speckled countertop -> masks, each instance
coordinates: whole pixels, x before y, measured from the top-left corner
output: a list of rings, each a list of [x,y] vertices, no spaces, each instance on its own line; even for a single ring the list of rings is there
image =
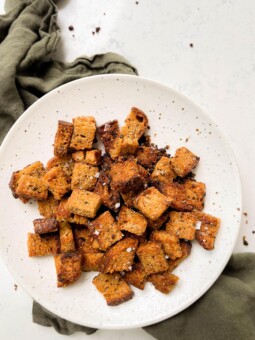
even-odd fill
[[[58,57],[63,60],[70,61],[83,54],[90,55],[110,51],[122,54],[138,68],[140,75],[166,84],[187,96],[202,107],[220,127],[233,149],[240,170],[243,192],[243,215],[239,237],[235,248],[237,252],[255,251],[255,182],[253,177],[255,165],[255,103],[254,99],[255,77],[255,24],[254,20],[255,10],[255,3],[251,1],[235,0],[218,0],[212,1],[194,0],[164,1],[140,0],[136,1],[126,0],[91,1],[87,0],[64,0],[59,10],[59,24],[61,28],[62,42],[58,52]],[[20,338],[21,334],[24,339],[33,340],[36,333],[37,339],[65,339],[52,329],[41,327],[32,323],[31,316],[31,298],[19,287],[15,283],[5,267],[0,260],[0,273],[1,279],[0,302],[1,315],[0,320],[1,338],[10,340]],[[74,339],[140,339],[152,338],[140,329],[124,331],[99,331],[90,337],[78,332],[68,338]],[[0,3],[0,13],[4,12],[3,0]],[[244,245],[243,239],[244,235],[249,245]]]

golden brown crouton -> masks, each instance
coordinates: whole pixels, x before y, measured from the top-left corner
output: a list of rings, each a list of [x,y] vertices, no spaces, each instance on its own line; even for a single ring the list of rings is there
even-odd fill
[[[143,181],[140,175],[138,167],[136,161],[132,159],[127,159],[129,160],[117,162],[112,164],[110,172],[110,175],[112,179],[111,183],[111,187],[123,193],[126,193],[132,191],[137,191],[142,188],[143,184]]]
[[[44,183],[41,179],[33,176],[26,175],[22,175],[18,181],[18,184],[16,189],[16,193],[18,197],[22,197],[27,199],[46,200],[47,198],[48,192],[47,188]]]
[[[55,135],[54,146],[54,155],[60,157],[64,156],[68,153],[68,149],[71,141],[73,130],[73,124],[70,123],[65,121],[59,120],[58,123],[58,127],[57,131]]]
[[[42,201],[37,201],[39,213],[43,216],[47,218],[51,218],[56,217],[56,213],[58,208],[59,202],[59,201],[54,199],[53,195],[50,193],[49,192],[47,199]]]
[[[147,281],[152,283],[155,287],[158,290],[165,294],[167,294],[171,292],[176,285],[179,279],[179,277],[167,271],[163,273],[154,274],[150,275],[147,279]]]
[[[94,218],[101,204],[101,200],[100,196],[94,193],[84,190],[78,189],[74,189],[71,195],[68,199],[67,207],[70,212],[76,214],[90,218]]]
[[[142,264],[147,275],[149,275],[155,273],[166,271],[168,268],[168,264],[165,258],[165,255],[163,251],[162,246],[157,242],[153,241],[149,241],[140,245],[137,251],[137,254]]]
[[[171,211],[169,214],[169,220],[166,225],[166,231],[172,234],[176,235],[181,239],[192,240],[195,238],[195,234],[197,218],[195,214],[196,213],[188,212],[183,212]]]
[[[80,162],[76,162],[74,166],[71,181],[71,189],[81,189],[90,191],[94,190],[97,180],[99,176],[99,168],[85,163]]]
[[[59,236],[55,234],[47,235],[42,235],[30,233],[28,233],[27,245],[28,249],[28,254],[30,257],[35,256],[55,255],[56,254],[60,251]]]
[[[51,232],[55,232],[58,231],[58,223],[56,219],[54,218],[38,218],[40,219],[35,219],[33,222],[34,228],[34,232],[37,234],[43,234]]]
[[[93,236],[88,228],[84,228],[76,227],[74,229],[74,236],[76,247],[78,250],[82,250],[82,253],[90,253],[94,252],[94,253],[98,252],[98,247],[94,247],[94,241]]]
[[[82,271],[88,272],[91,271],[99,271],[99,265],[101,260],[104,255],[104,253],[100,252],[96,252],[90,253],[84,252],[83,255],[82,267]]]
[[[61,250],[62,253],[69,252],[73,252],[76,250],[74,240],[72,228],[70,224],[66,222],[59,222],[59,236],[60,240]]]
[[[61,200],[61,199],[66,193],[70,191],[71,187],[70,183],[70,179],[63,170],[59,167],[55,167],[51,169],[44,175],[43,180],[44,184],[46,185],[48,189],[53,195],[56,200]]]
[[[171,158],[171,162],[175,172],[176,172],[178,176],[183,177],[184,177],[189,173],[195,168],[199,160],[199,157],[198,157],[185,147],[182,147],[177,149],[175,154],[173,158]]]
[[[161,228],[163,224],[167,221],[168,217],[168,213],[167,212],[163,214],[157,219],[158,220],[153,221],[147,218],[148,226],[149,228],[153,230],[157,230]]]
[[[102,204],[109,208],[110,210],[114,210],[114,211],[118,210],[118,209],[120,205],[120,196],[117,190],[111,188],[110,185],[110,177],[108,173],[101,170],[94,192],[100,196],[102,201]]]
[[[73,119],[73,123],[74,127],[73,133],[71,141],[70,146],[71,149],[78,150],[91,149],[93,144],[94,136],[95,138],[96,127],[96,123],[94,117],[87,116],[83,116],[81,117],[77,117]]]
[[[145,132],[148,126],[148,119],[145,113],[139,109],[135,107],[132,107],[130,112],[126,119],[125,120],[125,124],[123,128],[122,129],[122,133],[126,136],[132,137],[133,138],[140,139]]]
[[[147,222],[143,215],[123,205],[120,211],[118,218],[118,225],[120,230],[124,230],[137,235],[143,235],[145,231],[147,226]]]
[[[164,252],[169,258],[174,260],[182,255],[182,252],[179,239],[176,235],[170,234],[166,231],[162,230],[160,230],[152,232],[151,236],[151,240],[158,242],[162,245]]]
[[[107,305],[111,306],[115,306],[120,304],[131,299],[133,297],[133,293],[128,284],[122,279],[121,275],[117,273],[111,274],[103,274],[101,273],[94,277],[93,282],[99,292],[102,293],[107,303]]]
[[[119,141],[120,143],[121,139],[119,139],[119,133],[120,133],[119,129],[119,125],[117,120],[113,120],[106,123],[100,126],[99,126],[97,130],[103,143],[105,148],[105,152],[110,154],[111,158],[113,159],[119,156],[120,152]]]
[[[138,243],[137,239],[126,237],[121,240],[114,245],[108,249],[101,261],[99,268],[101,272],[106,273],[111,273],[119,271],[127,271],[132,270],[132,267],[134,258]]]
[[[138,140],[138,139],[128,135],[124,135],[122,131],[124,130],[122,129],[120,133],[121,142],[119,142],[120,146],[120,155],[124,156],[125,155],[133,155],[136,151],[139,145]]]
[[[144,146],[139,146],[136,152],[136,154],[137,162],[147,169],[152,170],[154,166],[157,162],[161,154],[161,153],[158,149],[154,147]]]
[[[168,262],[169,267],[168,272],[172,272],[180,263],[190,255],[191,251],[192,245],[190,241],[186,242],[184,241],[180,241],[180,245],[181,247],[182,253],[181,257],[174,259],[176,260],[169,259]]]
[[[117,224],[115,220],[109,211],[105,212],[99,216],[89,224],[89,228],[94,238],[98,241],[99,245],[99,249],[105,251],[113,244],[120,240],[123,236],[123,235],[119,229]]]
[[[52,158],[47,162],[46,169],[49,170],[55,167],[59,167],[60,168],[65,172],[68,177],[71,177],[73,169],[74,163],[71,155],[69,154],[65,155],[67,156],[59,157],[54,157]]]
[[[70,212],[67,207],[68,199],[69,198],[62,198],[57,209],[56,216],[57,221],[73,223],[81,225],[87,225],[89,220],[88,219],[87,217],[75,214]]]
[[[160,158],[160,159],[155,166],[155,167],[151,175],[151,180],[156,181],[165,182],[163,183],[168,183],[173,181],[173,179],[177,177],[177,175],[172,166],[170,158],[164,156]]]
[[[132,267],[132,271],[125,272],[123,278],[127,283],[132,285],[142,290],[143,290],[145,286],[146,280],[147,275],[141,263],[139,261],[138,263],[134,263]]]
[[[55,256],[54,257],[57,276],[57,287],[64,287],[69,285],[78,280],[81,274],[81,255],[77,253],[62,253],[64,254],[59,254]]]
[[[169,206],[170,205],[170,201],[166,196],[161,194],[156,188],[152,187],[150,187],[138,195],[134,201],[134,205],[138,210],[142,212],[144,216],[154,221],[158,219],[166,210]]]
[[[71,155],[74,162],[81,162],[85,160],[86,152],[81,150],[79,151],[73,152]]]
[[[139,173],[141,177],[144,187],[145,189],[148,185],[148,182],[150,178],[150,174],[144,167],[139,164],[137,164]]]
[[[196,214],[198,219],[201,223],[200,229],[196,230],[196,232],[195,237],[199,244],[205,249],[210,250],[214,249],[215,238],[217,234],[218,230],[220,226],[220,219],[211,215],[203,213],[204,212],[197,212]]]
[[[206,187],[204,183],[193,180],[187,179],[184,183],[185,193],[188,203],[193,206],[192,210],[197,210],[201,211],[204,207],[204,198],[206,194]]]
[[[96,166],[101,164],[101,159],[102,151],[98,149],[92,149],[94,150],[89,150],[86,152],[85,161],[87,163],[91,165]]]
[[[132,208],[134,203],[134,201],[137,196],[139,192],[137,193],[135,193],[131,191],[127,193],[120,193],[121,196],[123,200],[125,205],[130,208]]]

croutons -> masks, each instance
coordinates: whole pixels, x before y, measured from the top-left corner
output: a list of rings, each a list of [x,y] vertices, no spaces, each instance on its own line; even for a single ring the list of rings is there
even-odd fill
[[[113,159],[119,156],[120,152],[120,148],[117,146],[121,146],[120,145],[118,141],[122,141],[119,138],[119,125],[117,120],[113,120],[106,123],[100,126],[99,126],[97,130],[104,145],[106,153],[110,154],[111,158]]]
[[[211,250],[214,249],[215,238],[217,234],[218,230],[220,226],[220,219],[205,213],[201,212],[197,212],[196,214],[198,219],[201,223],[200,229],[196,230],[195,238],[202,247],[207,250]]]
[[[102,201],[102,204],[109,208],[111,210],[117,210],[120,206],[120,196],[118,191],[110,187],[110,176],[107,172],[103,171],[101,171],[97,182],[96,185],[94,192],[100,196]]]
[[[96,166],[101,164],[101,157],[102,153],[101,150],[97,149],[92,149],[94,150],[89,150],[86,152],[85,161],[87,163],[91,165]]]
[[[28,233],[27,245],[28,249],[28,254],[30,257],[34,256],[38,256],[53,255],[57,254],[60,250],[59,238],[58,235],[51,233],[53,234],[47,235],[42,235],[30,233]]]
[[[97,180],[99,176],[99,168],[85,163],[80,162],[76,162],[74,166],[71,181],[71,189],[81,189],[90,191],[94,190]]]
[[[139,289],[143,290],[145,286],[147,275],[141,263],[139,261],[138,263],[134,263],[132,267],[132,271],[125,272],[124,276],[123,277],[124,279],[127,283],[136,287]]]
[[[151,171],[157,162],[161,154],[161,153],[157,148],[149,146],[139,146],[136,152],[136,156],[137,162],[143,166],[145,168]]]
[[[61,199],[66,193],[70,191],[71,187],[70,183],[70,179],[63,170],[59,167],[54,167],[51,169],[44,175],[43,180],[44,184],[48,187],[47,188],[53,195],[56,200],[61,200]]]
[[[55,167],[58,167],[62,169],[69,178],[72,174],[74,163],[74,162],[71,155],[69,154],[66,155],[61,157],[54,157],[50,159],[47,163],[46,168],[46,170],[49,170]]]
[[[164,156],[160,158],[160,159],[155,166],[155,167],[151,175],[151,180],[156,181],[160,181],[166,183],[172,182],[174,178],[176,178],[177,175],[172,166],[170,158]]]
[[[121,275],[117,273],[111,274],[103,274],[101,273],[94,277],[93,282],[99,292],[102,293],[107,303],[107,305],[111,306],[115,306],[120,304],[131,299],[133,297],[133,293],[128,284],[122,279]]]
[[[43,200],[47,199],[48,191],[46,186],[41,179],[33,176],[26,175],[22,175],[18,181],[17,187],[15,191],[18,197],[22,197],[26,199],[30,199]]]
[[[168,264],[169,268],[168,271],[171,272],[185,259],[190,255],[192,247],[192,245],[190,241],[186,242],[187,241],[180,241],[180,244],[182,253],[181,257],[177,258],[174,260],[170,259],[168,260]]]
[[[58,120],[58,128],[55,136],[54,147],[54,155],[57,156],[61,157],[66,155],[71,141],[73,130],[73,124],[70,123],[65,121],[60,120],[59,122]]]
[[[122,206],[122,207],[119,214],[118,221],[118,225],[120,230],[124,230],[137,235],[143,235],[145,231],[147,226],[147,222],[143,215],[125,206]]]
[[[78,189],[74,189],[71,195],[68,199],[67,208],[70,212],[76,214],[90,218],[94,218],[101,204],[101,200],[100,196],[92,192],[91,192],[84,190]]]
[[[58,223],[56,219],[54,218],[38,218],[40,219],[35,219],[33,222],[34,228],[34,232],[37,234],[43,234],[51,232],[55,232],[58,231]]]
[[[174,170],[177,174],[178,176],[183,177],[184,177],[193,170],[196,166],[199,160],[199,157],[198,157],[185,147],[182,147],[177,149],[175,154],[173,158],[171,158],[171,162]]]
[[[152,187],[150,187],[141,193],[135,198],[134,203],[135,208],[136,208],[143,213],[143,215],[150,219],[154,221],[158,219],[166,210],[169,206],[170,204],[170,200],[165,196],[160,193],[156,188]]]
[[[93,271],[99,271],[99,266],[104,254],[103,252],[98,252],[88,253],[84,252],[83,254],[82,252],[83,257],[82,266],[82,271],[88,272]]]
[[[77,150],[91,149],[93,144],[94,136],[95,138],[96,127],[96,123],[94,117],[87,116],[83,116],[81,117],[77,117],[73,119],[73,123],[74,127],[73,133],[70,145],[70,148]]]
[[[59,205],[59,201],[55,199],[51,193],[49,193],[47,198],[46,200],[38,201],[37,200],[38,207],[39,214],[47,218],[51,218],[56,217],[56,213]]]
[[[158,219],[154,220],[154,221],[147,218],[148,226],[151,230],[156,230],[160,229],[167,220],[168,218],[168,214],[166,211],[165,213],[161,215]]]
[[[57,275],[57,287],[64,287],[69,285],[78,280],[81,274],[81,255],[77,253],[62,253],[64,254],[59,254],[55,256],[54,255],[55,264]]]
[[[182,252],[179,239],[176,235],[172,235],[170,234],[166,231],[162,230],[160,230],[152,232],[151,236],[151,240],[158,242],[162,245],[164,252],[169,258],[174,260],[182,255]]]
[[[62,198],[57,209],[56,213],[56,217],[57,221],[62,222],[66,222],[73,223],[81,225],[87,225],[89,220],[88,219],[87,217],[75,214],[70,212],[67,207],[68,199],[69,198]]]
[[[179,279],[179,277],[167,271],[163,273],[154,274],[150,275],[147,279],[147,281],[152,283],[155,287],[156,289],[165,294],[167,294],[171,292],[176,285]]]
[[[61,251],[62,253],[67,252],[73,252],[76,250],[74,240],[72,228],[70,224],[66,222],[59,222],[59,235],[60,239]]]
[[[80,151],[76,151],[71,154],[72,160],[75,162],[81,162],[85,160],[86,152],[81,150]]]
[[[125,124],[122,130],[122,132],[125,136],[129,136],[138,140],[140,139],[145,132],[148,126],[148,119],[145,113],[143,112],[139,109],[135,107],[132,107],[130,112],[126,119],[125,120]]]
[[[204,207],[204,198],[206,194],[206,188],[204,183],[195,181],[194,180],[186,179],[184,183],[185,193],[187,200],[190,205],[192,205],[192,210],[196,210],[201,211]]]
[[[92,235],[88,228],[84,228],[76,227],[74,229],[74,236],[76,247],[79,250],[83,249],[82,250],[82,252],[85,253],[97,252],[98,250],[97,251],[98,246],[96,247],[94,247],[94,240]]]
[[[195,214],[191,212],[183,212],[171,211],[169,214],[169,220],[166,225],[166,231],[172,234],[177,235],[180,239],[193,240],[195,237],[196,226],[197,218]]]

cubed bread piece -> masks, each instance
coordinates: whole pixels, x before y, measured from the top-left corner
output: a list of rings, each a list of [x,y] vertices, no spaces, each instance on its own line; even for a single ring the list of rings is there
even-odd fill
[[[124,230],[137,235],[141,235],[145,232],[147,225],[147,221],[143,215],[123,205],[118,216],[118,225],[120,230]]]
[[[143,181],[140,175],[138,167],[136,161],[132,159],[127,159],[129,160],[117,162],[112,164],[110,172],[110,175],[112,179],[111,183],[111,187],[116,190],[121,191],[119,192],[126,193],[131,191],[135,192],[139,190],[143,187]]]
[[[168,272],[172,272],[180,263],[190,255],[192,246],[191,242],[189,240],[188,242],[180,240],[180,244],[182,252],[182,253],[181,257],[174,259],[176,260],[169,259],[168,261],[168,265],[169,267]]]
[[[171,201],[164,195],[159,192],[156,188],[152,187],[150,187],[138,195],[134,201],[134,207],[143,213],[144,216],[154,221],[158,219],[166,210],[169,206]]]
[[[101,260],[105,253],[99,252],[88,253],[84,252],[83,255],[82,267],[82,271],[88,272],[93,271],[99,271],[99,265]]]
[[[28,233],[27,246],[28,250],[28,254],[30,257],[35,256],[55,255],[55,254],[59,253],[60,249],[60,247],[59,238],[57,234],[46,235],[42,235],[30,233]]]
[[[94,241],[93,236],[88,228],[86,228],[74,227],[74,236],[76,247],[82,253],[93,253],[91,252],[97,253],[98,251],[98,246],[94,247]]]
[[[65,121],[59,120],[58,123],[58,127],[57,131],[55,135],[54,146],[54,155],[60,157],[65,156],[68,152],[69,146],[71,141],[73,130],[73,124]]]
[[[47,218],[51,218],[56,217],[57,210],[59,205],[59,201],[55,199],[51,193],[49,193],[47,199],[42,201],[37,201],[39,214]]]
[[[101,272],[106,273],[111,273],[119,271],[128,271],[132,270],[132,267],[135,254],[138,244],[138,242],[135,238],[126,237],[121,240],[108,249],[101,261],[99,268]]]
[[[118,226],[115,220],[109,211],[106,211],[95,219],[94,220],[90,222],[89,227],[90,230],[93,235],[94,238],[98,241],[100,250],[105,251],[113,244],[120,240],[123,236],[122,232],[118,229]]]
[[[163,273],[153,274],[149,276],[148,275],[147,281],[152,283],[155,287],[158,290],[165,294],[167,294],[171,292],[176,285],[179,279],[179,277],[167,271]]]
[[[148,126],[148,119],[145,113],[139,109],[135,107],[132,107],[130,112],[126,119],[125,120],[125,124],[122,129],[122,133],[126,136],[132,137],[135,139],[139,140],[145,132]]]
[[[175,172],[176,172],[178,176],[183,177],[184,177],[193,170],[196,166],[199,160],[199,157],[192,153],[191,151],[184,147],[182,147],[177,149],[173,158],[171,158],[171,162]]]
[[[137,251],[137,254],[141,263],[142,263],[144,269],[147,275],[149,275],[155,273],[166,271],[168,268],[168,264],[165,258],[165,255],[162,248],[161,244],[157,242],[153,241],[148,241],[148,242],[140,244],[140,245]]]
[[[101,197],[102,203],[104,205],[110,209],[116,211],[120,206],[120,196],[118,191],[110,187],[110,177],[108,173],[101,170],[94,192],[97,194]]]
[[[99,292],[102,293],[107,303],[107,305],[111,306],[115,306],[120,304],[131,299],[132,298],[134,293],[132,291],[128,284],[124,281],[120,274],[116,273],[112,274],[103,274],[101,273],[99,274],[93,278],[93,283]]]
[[[80,162],[85,161],[86,153],[85,151],[79,150],[81,151],[76,151],[71,154],[72,158],[74,162]]]
[[[60,202],[56,213],[56,217],[57,221],[73,223],[81,225],[87,225],[89,221],[89,220],[87,217],[75,214],[70,212],[67,207],[68,199],[69,198],[62,198]]]
[[[167,231],[163,230],[158,230],[153,232],[152,231],[151,237],[150,235],[151,240],[158,242],[162,245],[164,252],[169,258],[174,260],[182,255],[182,252],[179,239],[176,235],[170,234]]]
[[[140,164],[145,168],[149,170],[152,170],[160,157],[161,153],[157,148],[149,146],[139,146],[136,152],[136,156],[135,154],[138,163]]]
[[[196,225],[197,219],[195,213],[191,212],[183,212],[171,211],[169,214],[169,220],[166,225],[166,231],[177,236],[181,239],[192,240],[195,238]]]
[[[160,216],[157,220],[153,221],[147,218],[148,228],[153,229],[151,230],[156,230],[160,229],[167,220],[168,218],[168,213],[166,212]]]
[[[74,162],[71,155],[69,154],[65,155],[67,156],[60,157],[56,157],[56,156],[52,158],[47,162],[46,169],[49,170],[53,168],[58,167],[62,169],[66,174],[69,177],[71,177],[74,165]]]
[[[81,189],[90,191],[94,190],[97,180],[99,176],[99,168],[85,163],[80,162],[76,162],[74,166],[71,181],[71,189]]]
[[[151,175],[151,180],[154,181],[158,181],[166,183],[172,182],[175,177],[176,179],[177,175],[172,166],[170,158],[164,156],[160,158],[160,159],[155,166],[155,167]]]
[[[78,150],[91,149],[92,147],[95,136],[96,128],[96,123],[94,117],[86,116],[80,116],[82,117],[77,117],[73,119],[73,123],[74,127],[73,133],[71,141],[70,146],[71,149]]]
[[[46,200],[48,195],[48,191],[46,186],[42,180],[42,179],[33,176],[27,175],[22,175],[18,181],[18,184],[16,189],[16,193],[18,197],[22,197],[28,199],[42,200]]]
[[[136,287],[139,289],[143,290],[145,286],[147,275],[141,263],[139,261],[138,263],[134,263],[132,267],[132,271],[125,272],[123,278],[127,283]]]
[[[58,223],[56,219],[54,218],[41,218],[33,220],[34,230],[35,233],[38,234],[43,234],[51,232],[55,232],[58,231]]]
[[[143,184],[144,188],[148,187],[148,183],[150,178],[150,174],[149,171],[147,171],[144,167],[139,164],[137,164],[139,173],[142,179]]]
[[[59,254],[55,256],[54,257],[57,276],[57,287],[64,287],[69,285],[78,280],[81,274],[81,254],[75,253],[62,253],[64,254]]]
[[[120,138],[122,138],[120,149],[120,155],[133,155],[136,151],[139,145],[138,140],[138,139],[128,135],[125,136],[121,130],[120,134]]]
[[[120,143],[119,135],[120,131],[119,129],[119,125],[117,120],[113,120],[106,123],[98,127],[97,130],[105,148],[105,152],[110,154],[110,155],[113,159],[119,156],[120,150],[118,146],[118,140]]]
[[[76,249],[74,240],[73,231],[71,225],[67,222],[59,222],[59,236],[60,240],[61,250],[62,253],[69,252],[71,253],[75,251]]]
[[[202,247],[207,250],[211,250],[214,249],[214,245],[216,236],[218,232],[218,230],[220,226],[220,219],[211,215],[201,212],[197,212],[196,214],[198,219],[201,223],[200,229],[196,230],[195,238]]]
[[[136,198],[139,193],[136,193],[131,191],[127,193],[120,193],[121,196],[123,200],[125,205],[130,208],[132,208],[134,203],[135,198]]]
[[[203,210],[204,206],[204,200],[206,193],[206,187],[204,183],[193,180],[187,179],[184,183],[185,193],[187,200],[190,205],[192,205],[192,210],[196,210],[200,211]]]
[[[86,152],[85,161],[87,163],[91,165],[96,166],[101,164],[101,159],[102,151],[98,149],[92,149],[94,150],[89,150]]]
[[[70,183],[70,179],[63,170],[59,167],[55,167],[51,169],[44,175],[43,180],[44,184],[46,185],[48,189],[53,195],[56,200],[61,200],[61,199],[66,193],[70,191],[71,187]]]
[[[78,189],[74,189],[71,195],[68,199],[67,207],[70,212],[76,214],[90,218],[94,218],[101,204],[101,200],[100,196],[92,192],[91,192],[84,190]]]

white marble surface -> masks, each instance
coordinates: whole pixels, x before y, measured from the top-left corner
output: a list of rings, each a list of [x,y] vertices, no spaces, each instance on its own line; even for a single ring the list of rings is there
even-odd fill
[[[248,0],[215,0],[211,1],[197,0],[190,1],[140,0],[136,1],[126,0],[110,0],[106,1],[96,0],[64,0],[59,11],[59,23],[63,38],[58,54],[59,58],[70,61],[83,54],[89,55],[109,51],[117,52],[125,56],[138,68],[140,75],[162,82],[186,95],[206,110],[223,131],[234,151],[240,171],[243,191],[243,212],[248,214],[243,217],[238,240],[235,248],[237,252],[254,251],[255,243],[255,211],[254,207],[255,195],[255,181],[253,177],[255,165],[255,103],[254,99],[255,77],[255,21],[255,2]],[[1,338],[10,340],[21,338],[32,340],[36,334],[37,339],[65,339],[51,328],[40,327],[31,322],[31,298],[20,288],[14,289],[15,283],[5,267],[0,260],[1,287],[0,292],[0,320]],[[90,337],[80,333],[70,336],[71,339],[112,339],[150,339],[150,336],[140,329],[135,330],[109,331],[100,330]],[[3,0],[0,0],[0,13],[4,12]],[[92,34],[96,27],[102,28],[98,33]],[[248,242],[248,246],[243,245],[244,234]],[[67,27],[71,25],[75,28],[72,32]]]

